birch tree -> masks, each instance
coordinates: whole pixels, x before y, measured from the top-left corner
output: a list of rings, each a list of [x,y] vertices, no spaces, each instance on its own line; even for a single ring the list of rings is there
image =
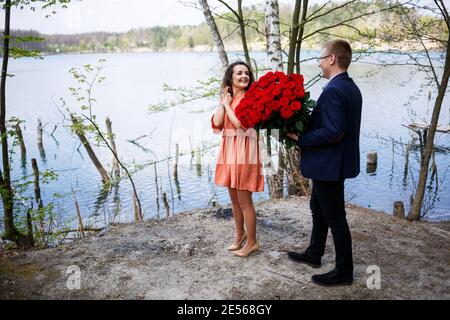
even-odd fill
[[[199,2],[204,14],[205,20],[210,30],[215,45],[219,55],[220,60],[222,64],[223,69],[226,69],[229,64],[228,57],[220,34],[215,21],[208,4],[207,0],[199,0]]]
[[[281,42],[279,10],[278,0],[266,0],[265,7],[265,26],[267,45],[267,57],[269,64],[269,68],[273,71],[283,71],[283,66]],[[283,159],[284,155],[280,144],[277,144],[278,152],[278,169],[276,173],[272,174],[272,171],[267,175],[268,179],[270,198],[283,198],[283,182],[284,170]],[[271,133],[268,129],[267,136],[267,148],[269,159],[272,159],[271,144]],[[269,165],[272,169],[272,160]]]
[[[273,71],[283,71],[282,50],[281,45],[280,26],[279,9],[278,0],[266,0],[265,7],[265,25],[267,44],[267,55],[269,64],[269,68]]]

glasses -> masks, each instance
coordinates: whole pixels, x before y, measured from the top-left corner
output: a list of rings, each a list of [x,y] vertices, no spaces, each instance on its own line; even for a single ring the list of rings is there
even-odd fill
[[[332,56],[332,54],[330,54],[328,55],[316,58],[317,63],[320,63],[320,60],[325,59]]]

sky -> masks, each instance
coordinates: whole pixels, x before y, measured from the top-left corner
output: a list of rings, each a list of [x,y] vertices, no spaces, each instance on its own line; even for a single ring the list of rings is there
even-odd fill
[[[11,28],[27,30],[32,29],[45,34],[70,34],[97,31],[122,32],[127,31],[133,28],[174,25],[194,25],[202,23],[204,19],[202,11],[185,4],[188,3],[198,3],[198,0],[72,0],[67,9],[58,9],[56,14],[49,18],[45,18],[45,11],[39,9],[34,12],[28,9],[21,10],[13,7],[11,21]],[[243,0],[245,6],[253,4],[263,4],[266,0]],[[294,5],[295,0],[279,0],[279,4],[289,4]],[[218,0],[207,0],[211,7],[219,6]],[[230,0],[226,2],[236,9],[237,0]],[[322,3],[328,0],[310,0],[308,4]],[[4,21],[4,11],[0,10],[0,21]],[[430,4],[433,0],[415,0]]]
[[[11,29],[32,29],[47,34],[57,33],[62,34],[70,34],[97,31],[125,32],[133,28],[174,25],[193,25],[202,23],[204,19],[202,11],[182,4],[192,2],[198,3],[198,0],[81,0],[72,0],[67,9],[58,9],[57,14],[45,19],[45,14],[40,9],[33,13],[30,9],[21,10],[17,8],[12,9]],[[245,0],[244,5],[264,3],[264,0]],[[219,5],[217,0],[209,0],[212,7]],[[293,3],[293,0],[279,0],[279,3]],[[230,5],[236,8],[235,1],[229,1]],[[4,19],[3,9],[0,14],[0,20]],[[311,2],[319,2],[324,0],[314,0]]]

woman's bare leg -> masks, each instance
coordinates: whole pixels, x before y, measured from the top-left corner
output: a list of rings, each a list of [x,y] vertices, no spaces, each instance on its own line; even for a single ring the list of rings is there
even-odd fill
[[[233,246],[240,247],[240,243],[245,231],[244,226],[244,219],[243,212],[242,210],[238,199],[237,190],[233,188],[228,188],[228,190],[232,204],[232,211],[235,223],[236,231],[235,240],[233,244]]]
[[[252,192],[244,190],[237,190],[237,193],[240,206],[242,210],[247,233],[247,241],[244,247],[238,251],[242,252],[247,252],[257,243],[256,236],[256,212],[253,204],[252,197]]]

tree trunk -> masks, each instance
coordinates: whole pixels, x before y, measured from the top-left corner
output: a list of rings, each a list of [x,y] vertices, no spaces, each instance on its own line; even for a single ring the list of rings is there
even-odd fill
[[[106,124],[108,135],[110,141],[111,147],[116,155],[117,156],[118,155],[116,146],[112,130],[112,125],[111,121],[107,116],[106,120]],[[113,172],[115,177],[118,178],[120,177],[120,167],[118,162],[116,159],[116,157],[113,157]]]
[[[5,19],[3,43],[3,54],[2,69],[0,89],[0,130],[2,149],[2,157],[3,171],[0,177],[0,190],[2,198],[4,210],[4,217],[5,239],[6,239],[16,242],[18,233],[14,226],[13,203],[13,196],[11,184],[8,146],[6,122],[6,84],[9,55],[10,33],[11,0],[7,0],[4,6],[5,14]]]
[[[301,5],[301,0],[296,0],[295,5],[292,22],[289,45],[288,62],[288,68],[287,73],[291,75],[294,71],[295,61],[295,55],[299,30],[299,20]]]
[[[205,17],[206,22],[209,28],[213,38],[216,48],[218,51],[219,55],[222,65],[223,69],[226,69],[229,63],[227,54],[225,50],[224,45],[216,24],[209,7],[207,0],[199,0],[200,4],[203,9],[203,13]]]
[[[242,0],[238,0],[238,6],[239,24],[241,37],[243,48],[245,58],[248,65],[251,66],[251,60],[250,58],[247,44],[245,27],[243,15],[242,6]]]
[[[300,74],[301,70],[300,69],[300,56],[303,37],[305,27],[306,19],[308,8],[308,0],[303,0],[302,9],[302,14],[299,26],[299,30],[296,45],[296,56],[295,60],[296,70],[297,74]]]
[[[426,184],[428,173],[428,169],[433,148],[435,134],[441,108],[447,88],[450,74],[450,32],[447,41],[446,56],[443,74],[441,82],[438,88],[438,94],[436,98],[433,110],[432,117],[426,141],[424,153],[420,171],[419,179],[413,203],[409,213],[408,218],[411,221],[420,219]]]
[[[288,74],[294,73],[294,67],[296,68],[295,72],[300,73],[300,63],[299,65],[303,33],[304,33],[304,25],[306,20],[308,0],[300,0],[296,0],[295,5],[292,23],[292,27],[289,44],[288,67]],[[286,158],[286,164],[290,165],[287,177],[288,185],[288,195],[307,195],[309,188],[309,180],[303,177],[300,172],[300,155],[298,151],[293,148],[285,151],[286,153],[285,160]],[[299,21],[301,8],[302,12],[301,22]]]
[[[269,66],[272,71],[283,71],[282,51],[281,44],[280,30],[279,13],[279,9],[278,0],[266,0],[265,13],[265,23],[267,43],[267,55],[269,63]]]
[[[99,160],[93,150],[89,142],[84,134],[83,130],[82,130],[78,121],[73,114],[71,114],[71,118],[74,128],[75,133],[76,133],[86,150],[94,165],[97,169],[102,177],[102,181],[105,185],[110,183],[110,178],[108,174]]]
[[[266,0],[265,13],[265,25],[267,41],[267,55],[270,67],[272,71],[283,71],[283,67],[281,43],[279,17],[279,11],[278,0]],[[278,168],[277,173],[268,175],[268,181],[270,197],[273,198],[281,198],[283,195],[283,178],[284,172]],[[270,135],[270,129],[267,132],[267,144],[268,156],[272,158]],[[278,144],[278,155],[283,149]]]

